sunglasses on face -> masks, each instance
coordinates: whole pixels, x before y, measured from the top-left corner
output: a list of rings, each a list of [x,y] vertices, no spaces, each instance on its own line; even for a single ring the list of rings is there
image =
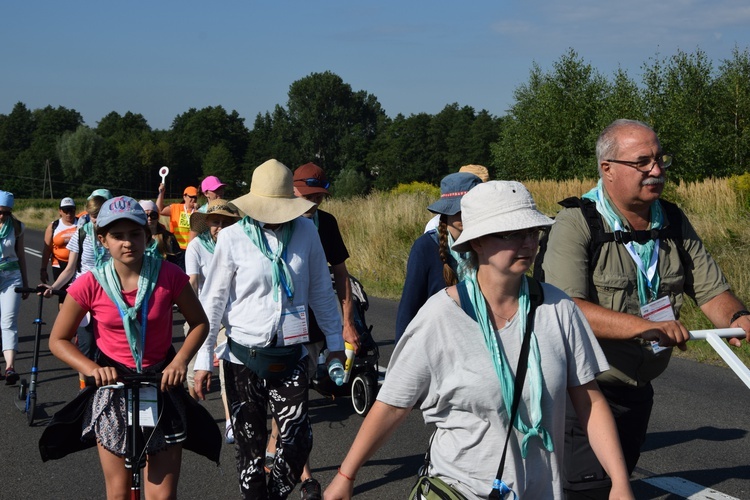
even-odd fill
[[[64,213],[68,214],[69,213],[73,213],[75,212],[75,208],[73,207],[65,207],[59,209]]]
[[[159,218],[159,214],[157,212],[153,211],[148,214],[148,218],[151,220],[156,220]]]
[[[197,201],[198,197],[197,196],[193,196],[185,194],[184,196],[188,197],[189,198],[194,201]]]
[[[305,179],[300,179],[295,182],[303,182],[309,187],[319,187],[327,190],[330,186],[330,182],[327,180],[323,180],[315,178],[309,178]]]
[[[1,212],[0,210],[0,215],[7,217],[11,216],[12,212],[13,211],[3,210]]]

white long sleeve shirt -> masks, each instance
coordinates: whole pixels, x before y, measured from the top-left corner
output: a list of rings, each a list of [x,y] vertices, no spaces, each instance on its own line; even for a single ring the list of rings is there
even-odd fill
[[[328,348],[332,351],[343,351],[342,323],[325,256],[316,228],[311,220],[299,216],[295,221],[294,230],[286,250],[286,260],[294,286],[294,294],[291,304],[282,289],[278,291],[278,301],[273,300],[272,263],[248,237],[239,223],[224,229],[219,233],[213,259],[209,267],[200,298],[210,322],[210,333],[196,356],[195,370],[212,370],[213,354],[218,332],[222,324],[226,326],[226,334],[232,341],[247,347],[267,346],[275,336],[280,337],[281,318],[283,310],[302,305],[309,311],[309,306],[314,309],[317,322],[326,337]],[[280,232],[267,229],[261,224],[262,230],[272,253],[278,247]],[[226,349],[222,349],[218,357],[242,364]]]

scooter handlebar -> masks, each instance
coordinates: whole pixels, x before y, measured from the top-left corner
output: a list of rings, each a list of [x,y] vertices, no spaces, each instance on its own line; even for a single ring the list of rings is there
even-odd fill
[[[21,293],[26,293],[30,294],[43,293],[48,290],[54,295],[58,295],[61,296],[67,293],[67,292],[63,290],[59,290],[49,289],[43,286],[39,286],[34,288],[26,287],[15,287],[15,292],[20,294]]]
[[[148,372],[144,373],[137,373],[124,375],[120,376],[118,380],[125,386],[129,386],[147,383],[159,384],[161,382],[162,374],[161,372]],[[96,387],[96,379],[92,376],[85,376],[84,380],[86,387]]]

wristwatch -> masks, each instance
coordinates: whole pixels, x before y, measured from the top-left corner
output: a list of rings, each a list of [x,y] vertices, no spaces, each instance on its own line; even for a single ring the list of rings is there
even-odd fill
[[[750,311],[745,310],[742,310],[738,311],[731,317],[729,325],[733,324],[737,319],[738,319],[743,316],[747,316],[750,315]]]

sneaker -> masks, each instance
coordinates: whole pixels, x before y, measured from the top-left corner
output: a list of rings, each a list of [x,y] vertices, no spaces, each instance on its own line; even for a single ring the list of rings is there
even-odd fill
[[[265,470],[267,474],[270,474],[274,468],[275,454],[273,454],[266,452],[265,456],[264,467]]]
[[[322,500],[321,486],[319,482],[313,478],[309,478],[303,482],[300,487],[300,496],[301,500]]]
[[[225,433],[225,443],[228,444],[233,444],[235,441],[232,425],[230,420],[226,420]]]
[[[6,385],[14,385],[19,379],[19,375],[12,369],[7,369],[5,372],[5,381]]]

